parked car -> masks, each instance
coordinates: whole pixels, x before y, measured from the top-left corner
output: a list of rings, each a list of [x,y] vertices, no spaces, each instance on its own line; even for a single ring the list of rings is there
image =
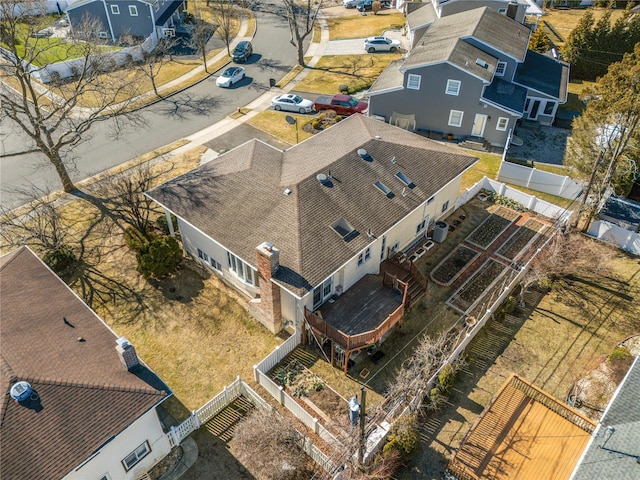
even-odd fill
[[[33,38],[47,38],[52,36],[54,31],[50,28],[46,28],[32,33],[29,35]]]
[[[279,111],[281,110],[302,113],[310,113],[313,109],[313,101],[306,99],[294,94],[284,94],[279,96],[274,97],[271,103],[274,109]]]
[[[364,42],[364,48],[368,53],[372,53],[380,51],[395,52],[400,48],[401,42],[398,40],[393,40],[388,38],[384,36],[375,36],[366,38]]]
[[[368,108],[368,103],[357,99],[349,95],[339,94],[331,96],[325,95],[318,96],[314,102],[313,106],[316,111],[329,110],[334,110],[339,115],[347,116],[356,113],[365,113]]]
[[[372,5],[375,0],[361,0],[356,4],[356,8],[358,11],[363,12],[368,10],[372,10]],[[381,5],[381,7],[389,7],[390,5],[390,0],[383,0],[385,1],[380,1]]]
[[[232,59],[234,62],[241,63],[246,62],[252,53],[252,46],[251,42],[247,41],[240,41],[232,53]]]
[[[350,8],[354,8],[363,0],[343,0],[343,6],[348,9]]]
[[[235,66],[227,68],[217,79],[216,83],[219,87],[223,87],[228,88],[240,81],[245,77],[245,69],[242,67]]]

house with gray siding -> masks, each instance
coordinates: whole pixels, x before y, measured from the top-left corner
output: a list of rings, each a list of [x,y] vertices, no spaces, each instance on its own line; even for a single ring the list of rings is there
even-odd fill
[[[288,326],[302,326],[306,312],[314,312],[335,296],[348,296],[349,290],[367,275],[380,275],[382,263],[396,252],[401,252],[418,241],[427,242],[425,235],[437,220],[451,213],[459,193],[462,174],[478,160],[453,148],[368,117],[357,114],[284,151],[254,139],[195,169],[148,192],[148,196],[177,218],[184,249],[194,259],[244,295],[254,316],[274,333]]]
[[[81,31],[86,34],[116,43],[126,38],[130,39],[143,40],[154,34],[158,38],[175,34],[175,26],[181,23],[181,15],[186,11],[186,0],[82,0],[70,6],[66,12],[72,30],[76,32]]]
[[[569,65],[527,49],[530,29],[487,6],[439,18],[433,22],[404,59],[391,63],[369,89],[369,115],[406,128],[427,133],[433,138],[474,139],[488,146],[503,147],[519,119],[526,119],[549,125],[553,122],[558,105],[567,101]]]

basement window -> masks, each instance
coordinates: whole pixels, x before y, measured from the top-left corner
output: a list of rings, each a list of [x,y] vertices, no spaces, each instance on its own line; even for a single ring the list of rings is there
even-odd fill
[[[345,242],[349,242],[358,236],[359,232],[348,222],[344,218],[340,218],[340,219],[334,222],[330,227],[339,235],[340,235]]]
[[[374,184],[374,186],[382,192],[387,198],[391,199],[395,196],[391,190],[385,185],[381,182],[377,180]]]
[[[415,184],[403,173],[402,172],[398,172],[394,175],[410,189],[411,189],[415,188]]]

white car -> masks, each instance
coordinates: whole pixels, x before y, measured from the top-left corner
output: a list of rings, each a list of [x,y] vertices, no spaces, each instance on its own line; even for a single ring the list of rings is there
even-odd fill
[[[217,78],[216,82],[217,86],[226,88],[230,87],[245,78],[245,69],[242,67],[234,66],[228,68]]]
[[[271,103],[274,109],[278,111],[282,110],[285,111],[289,111],[303,114],[304,113],[310,113],[313,109],[313,101],[306,99],[294,94],[284,94],[279,96],[274,97]]]
[[[343,0],[343,4],[344,8],[355,8],[356,6],[361,0]]]
[[[364,48],[368,53],[372,53],[380,51],[386,51],[394,53],[399,50],[401,44],[400,40],[390,39],[384,36],[376,36],[374,37],[370,37],[365,39],[364,44]]]

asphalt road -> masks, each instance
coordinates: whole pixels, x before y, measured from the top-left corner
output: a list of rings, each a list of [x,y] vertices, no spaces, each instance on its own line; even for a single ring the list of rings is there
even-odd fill
[[[125,162],[137,156],[192,134],[219,121],[241,106],[248,104],[269,89],[269,78],[281,79],[296,63],[297,51],[289,42],[289,29],[286,20],[272,11],[276,8],[275,2],[255,3],[254,8],[258,27],[253,41],[254,53],[246,65],[246,79],[229,89],[222,89],[216,86],[215,81],[219,72],[184,91],[143,109],[143,115],[149,127],[124,132],[116,140],[110,135],[112,125],[108,122],[96,124],[82,143],[73,150],[72,157],[75,167],[71,173],[73,181],[84,179]],[[61,187],[54,169],[42,154],[25,155],[5,157],[0,160],[0,201],[5,208],[15,207],[27,201],[18,191],[35,186],[41,190],[55,190]],[[21,150],[30,143],[28,137],[6,118],[0,121],[0,154],[4,155]]]

